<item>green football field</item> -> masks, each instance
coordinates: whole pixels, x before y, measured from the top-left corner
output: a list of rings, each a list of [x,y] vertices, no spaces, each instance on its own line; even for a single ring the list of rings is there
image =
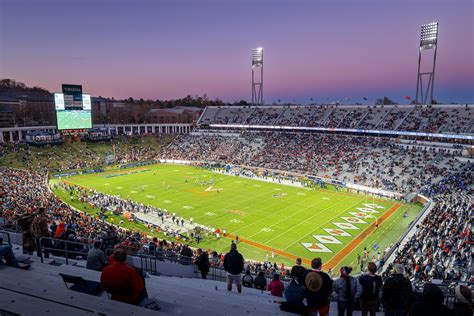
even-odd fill
[[[239,250],[247,259],[264,260],[268,257],[272,262],[292,264],[296,255],[310,261],[313,257],[321,257],[324,262],[331,261],[335,266],[348,265],[355,267],[357,254],[362,252],[365,246],[373,254],[378,253],[374,249],[374,244],[378,244],[380,252],[399,238],[406,230],[409,224],[420,212],[422,206],[386,200],[374,199],[365,195],[338,191],[331,187],[327,189],[312,189],[219,174],[206,169],[189,166],[166,164],[162,164],[130,169],[114,169],[104,173],[83,175],[70,177],[67,181],[85,187],[157,207],[161,207],[186,219],[193,218],[195,223],[226,230],[227,234],[238,235],[240,239]],[[208,237],[200,243],[199,247],[213,249],[222,252],[227,252],[232,238],[224,238]],[[362,239],[362,232],[390,209],[394,213],[384,220],[378,219],[379,228]],[[57,188],[56,193],[65,201],[96,215],[97,210],[86,208],[77,201],[70,201],[68,193]],[[145,228],[141,224],[125,222],[123,226],[130,228]],[[118,223],[118,219],[111,215],[108,220]],[[409,215],[406,219],[401,215],[405,212]],[[272,259],[272,249],[276,256]]]

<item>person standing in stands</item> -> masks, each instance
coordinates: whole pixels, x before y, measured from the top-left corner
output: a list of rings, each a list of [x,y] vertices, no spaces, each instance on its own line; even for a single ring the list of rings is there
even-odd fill
[[[296,278],[298,279],[298,283],[301,284],[303,283],[303,276],[305,272],[306,269],[302,266],[302,259],[297,257],[295,265],[292,268],[290,274],[291,278]]]
[[[284,294],[286,301],[281,303],[280,308],[281,310],[295,313],[300,314],[306,314],[306,307],[303,301],[305,297],[305,288],[298,280],[303,278],[296,276],[292,278],[290,284],[286,288]]]
[[[382,288],[382,300],[385,310],[385,316],[401,316],[405,315],[410,299],[412,292],[412,285],[409,279],[405,275],[405,270],[403,265],[396,263],[393,269],[393,273],[385,282]]]
[[[145,285],[142,278],[134,268],[129,266],[126,262],[126,250],[123,246],[119,246],[114,249],[113,258],[113,264],[106,267],[102,270],[100,281],[101,285],[107,292],[111,294],[111,299],[129,304],[138,305],[142,299],[146,297]]]
[[[376,274],[377,267],[375,263],[372,262],[368,264],[368,273],[363,275],[358,279],[362,287],[362,294],[360,298],[362,316],[366,316],[370,313],[370,316],[375,316],[377,308],[380,291],[383,283],[381,276]]]
[[[358,280],[349,275],[352,271],[352,267],[343,267],[340,269],[341,277],[334,282],[335,301],[337,301],[338,309],[338,316],[343,316],[347,312],[347,316],[352,316],[353,311],[356,304],[357,303],[362,292],[362,288]]]
[[[328,315],[330,306],[330,296],[333,290],[333,282],[327,273],[321,271],[322,266],[322,262],[321,258],[314,258],[311,263],[311,269],[306,271],[304,275],[305,293],[307,301],[308,315],[313,316],[324,316]]]
[[[34,218],[35,217],[29,214],[20,218],[18,221],[18,225],[20,226],[22,233],[22,239],[23,253],[27,253],[31,255],[33,254],[33,252],[36,248],[35,240],[32,233],[32,225]]]
[[[41,251],[40,238],[47,237],[51,237],[50,233],[48,229],[48,224],[46,214],[46,209],[42,207],[38,210],[37,216],[33,220],[31,228],[32,234],[36,242],[37,254],[41,258]],[[45,249],[44,256],[45,258],[49,258],[49,251]],[[47,241],[42,244],[46,247],[50,247],[50,242]]]
[[[202,278],[202,279],[206,279],[207,275],[208,274],[210,269],[210,265],[208,256],[207,252],[203,251],[199,248],[197,251],[198,256],[196,260],[195,259],[195,264],[196,264],[201,274]]]
[[[231,291],[233,282],[235,282],[237,287],[238,292],[241,293],[242,288],[241,279],[240,275],[243,269],[244,265],[244,261],[243,257],[237,250],[237,244],[233,243],[232,242],[230,251],[225,255],[224,260],[224,269],[227,274],[227,287],[228,291]]]

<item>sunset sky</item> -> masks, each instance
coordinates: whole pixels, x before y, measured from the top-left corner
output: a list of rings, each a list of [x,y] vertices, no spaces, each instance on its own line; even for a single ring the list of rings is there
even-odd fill
[[[123,98],[165,99],[182,97],[188,94],[204,94],[230,102],[251,98],[251,48],[264,47],[264,98],[266,103],[294,101],[308,104],[311,97],[317,102],[341,101],[345,103],[362,102],[365,95],[372,102],[378,97],[387,96],[399,102],[405,102],[404,96],[415,96],[420,25],[434,21],[440,22],[438,53],[434,98],[443,102],[474,102],[474,0],[468,0],[284,0],[176,0],[162,1],[126,0],[0,0],[0,78],[11,78],[59,92],[62,83],[82,83],[84,91],[96,95]]]

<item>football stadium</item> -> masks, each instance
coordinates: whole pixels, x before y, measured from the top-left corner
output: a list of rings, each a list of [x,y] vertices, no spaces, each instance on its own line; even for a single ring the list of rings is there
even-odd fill
[[[53,0],[44,1],[44,7],[31,0],[0,0],[0,53],[0,145],[0,315],[90,314],[113,315],[457,315],[473,315],[472,230],[474,195],[474,47],[471,41],[456,42],[458,37],[470,38],[474,24],[473,2],[461,1],[450,7],[440,1],[379,4],[368,0],[358,8],[343,0],[351,15],[366,14],[377,17],[352,23],[339,4],[300,1],[252,2],[184,1],[180,5],[169,1],[120,1],[115,4],[72,1],[65,4],[67,18]],[[35,51],[36,32],[59,48],[53,51]],[[315,25],[322,26],[341,18],[340,24],[322,34],[312,30],[311,11],[318,17]],[[411,20],[402,26],[388,21],[409,10]],[[236,23],[250,18],[261,21],[266,26]],[[88,20],[79,26],[66,23],[71,17]],[[386,45],[398,45],[397,54],[379,49]],[[312,31],[322,48],[308,42]],[[63,34],[62,21],[72,32]],[[20,15],[31,19],[20,24]],[[156,25],[148,22],[160,16]],[[59,24],[45,21],[54,17]]]

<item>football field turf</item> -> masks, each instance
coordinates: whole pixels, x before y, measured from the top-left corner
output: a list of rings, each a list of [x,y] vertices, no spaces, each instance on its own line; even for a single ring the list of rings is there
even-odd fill
[[[189,166],[166,164],[161,164],[130,169],[114,169],[104,173],[82,175],[70,177],[67,181],[85,187],[157,207],[164,208],[188,220],[192,217],[195,223],[226,230],[232,236],[225,238],[208,237],[198,246],[224,252],[228,250],[231,237],[237,234],[240,238],[239,249],[247,259],[264,260],[267,255],[272,262],[292,264],[295,257],[301,257],[307,262],[317,256],[330,263],[330,267],[349,265],[355,267],[357,254],[362,252],[365,246],[372,255],[378,253],[374,249],[374,244],[378,244],[380,252],[399,238],[406,230],[409,224],[419,213],[421,206],[388,200],[374,199],[361,194],[353,194],[346,191],[337,191],[332,187],[325,189],[310,189],[215,173],[206,169]],[[59,189],[55,192],[68,203],[68,195]],[[405,212],[409,215],[406,219],[401,215]],[[83,208],[76,202],[74,206]],[[272,249],[276,257],[272,259]]]

